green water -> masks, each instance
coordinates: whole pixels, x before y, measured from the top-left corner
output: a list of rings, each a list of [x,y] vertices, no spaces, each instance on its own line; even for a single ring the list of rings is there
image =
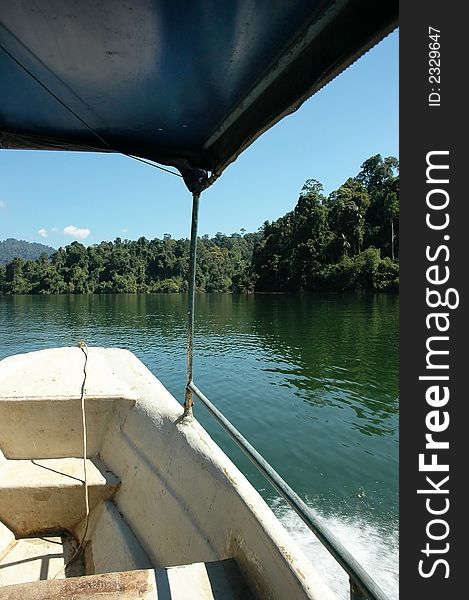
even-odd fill
[[[398,297],[386,295],[266,295],[242,296],[223,294],[209,294],[196,297],[195,382],[207,395],[372,572],[392,596],[396,597],[398,495]],[[90,345],[115,346],[131,349],[181,402],[185,379],[186,297],[179,295],[119,295],[115,296],[0,297],[0,358],[16,353],[56,346],[74,345],[82,338]],[[311,558],[325,562],[311,536],[202,408],[196,406],[196,416],[254,484]]]

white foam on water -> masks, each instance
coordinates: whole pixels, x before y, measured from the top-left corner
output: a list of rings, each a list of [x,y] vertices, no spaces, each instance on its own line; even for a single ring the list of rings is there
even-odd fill
[[[336,515],[330,516],[323,515],[313,509],[316,515],[342,543],[389,597],[393,600],[397,600],[399,596],[398,587],[398,550],[399,544],[397,528],[391,529],[371,524],[364,519]],[[275,500],[270,503],[273,511],[324,579],[340,600],[350,600],[348,576],[296,514],[293,510],[279,500]]]

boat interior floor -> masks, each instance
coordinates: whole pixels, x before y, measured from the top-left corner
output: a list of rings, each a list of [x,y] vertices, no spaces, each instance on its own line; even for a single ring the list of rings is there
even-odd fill
[[[74,560],[69,564],[76,551],[77,545],[71,534],[63,533],[63,535],[26,538],[13,541],[5,555],[0,560],[0,586],[5,586],[22,583],[51,579],[62,579],[69,577],[84,575],[85,571],[82,553],[78,554]]]
[[[185,600],[189,598],[204,600],[247,600],[253,597],[235,561],[231,559],[155,568],[112,500],[121,483],[98,457],[87,459],[87,478],[89,494],[90,514],[87,522],[84,499],[84,466],[81,458],[7,459],[3,455],[0,467],[0,600],[51,600],[66,598],[100,599]],[[86,532],[83,550],[79,548],[79,541]]]

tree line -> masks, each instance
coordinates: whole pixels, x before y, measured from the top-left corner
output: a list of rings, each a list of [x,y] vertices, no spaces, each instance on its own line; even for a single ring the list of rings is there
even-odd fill
[[[324,291],[365,290],[386,291],[397,290],[399,282],[398,251],[399,221],[398,186],[398,162],[396,158],[376,155],[364,162],[359,173],[345,182],[339,189],[325,197],[321,183],[313,179],[307,180],[301,191],[295,209],[271,223],[267,222],[255,233],[216,234],[212,239],[205,235],[198,239],[196,281],[198,290],[206,292],[260,292],[313,290]],[[15,258],[0,268],[0,292],[4,294],[61,294],[182,292],[187,291],[189,256],[189,241],[165,235],[163,239],[116,240],[86,247],[77,241],[48,256],[44,254],[37,261]]]

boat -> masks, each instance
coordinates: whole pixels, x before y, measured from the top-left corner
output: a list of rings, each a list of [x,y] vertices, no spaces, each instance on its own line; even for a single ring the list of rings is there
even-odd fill
[[[234,598],[250,598],[250,587],[258,597],[299,598],[307,597],[334,598],[258,494],[195,419],[184,419],[180,404],[132,353],[124,349],[87,348],[85,409],[87,434],[87,484],[89,492],[89,523],[84,541],[84,574],[96,575],[87,579],[90,589],[104,580],[101,574],[139,571],[137,583],[156,587],[160,599],[160,585],[170,586],[172,598],[212,598],[207,590],[234,580]],[[70,548],[63,532],[81,541],[87,520],[83,492],[81,389],[84,377],[85,354],[79,347],[43,350],[3,359],[0,369],[1,395],[1,446],[5,457],[0,468],[0,519],[12,533],[2,536],[15,544],[3,562],[8,566],[0,572],[1,583],[11,583],[10,575],[28,580],[33,571],[45,571],[52,577],[58,573]],[[40,552],[29,564],[17,544],[23,542],[28,553],[33,540]],[[0,588],[0,598],[30,597],[13,584],[13,593]],[[41,582],[44,590],[62,589],[63,579]],[[153,567],[165,566],[164,574],[156,570],[155,585]],[[240,571],[250,583],[248,588]]]
[[[205,406],[350,575],[350,598],[384,600],[385,594],[302,501],[194,383],[193,355],[195,276],[198,213],[201,194],[263,132],[290,113],[397,26],[397,2],[364,0],[284,1],[273,3],[249,0],[232,3],[204,1],[184,3],[149,0],[85,0],[79,3],[68,0],[21,0],[0,5],[0,76],[4,83],[0,105],[0,148],[17,149],[117,152],[180,176],[193,197],[189,283],[187,369],[184,406],[180,405],[151,372],[130,352],[116,348],[78,347],[48,349],[9,357],[0,362],[0,600],[74,598],[214,599],[333,600],[334,595],[250,483],[198,423],[194,411],[194,397]]]

